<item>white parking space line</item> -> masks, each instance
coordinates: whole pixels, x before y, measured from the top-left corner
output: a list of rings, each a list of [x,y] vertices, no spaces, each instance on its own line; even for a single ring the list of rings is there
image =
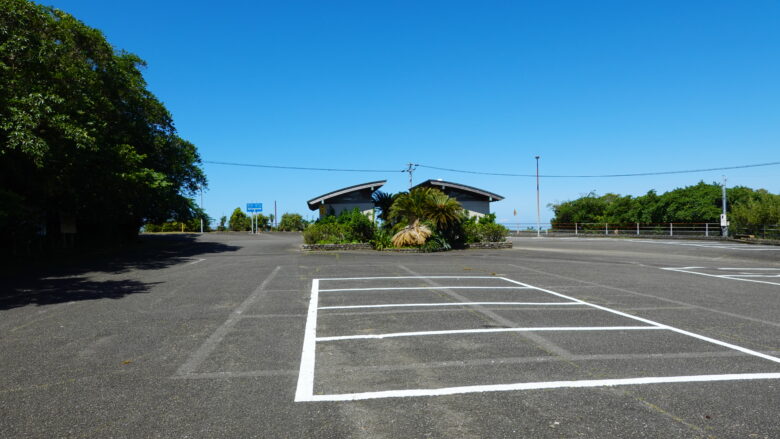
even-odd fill
[[[453,302],[451,303],[421,303],[399,304],[356,305],[342,306],[331,306],[319,307],[320,310],[345,309],[385,308],[406,307],[430,307],[453,306],[481,306],[485,305],[506,306],[564,306],[581,305],[574,302]]]
[[[442,335],[463,334],[497,333],[514,332],[533,332],[556,331],[612,331],[635,330],[650,330],[667,329],[657,326],[608,326],[604,327],[540,327],[518,328],[492,328],[434,331],[404,332],[400,333],[370,334],[363,334],[343,336],[338,336],[320,337],[316,338],[317,342],[337,341],[361,339],[379,339],[403,337],[428,336]]]
[[[593,304],[553,291],[503,277],[489,277],[501,279],[506,282],[528,289],[542,292],[567,300],[564,304],[581,305],[624,317],[645,324],[640,326],[566,326],[547,327],[460,329],[441,331],[426,331],[317,337],[316,332],[319,292],[320,279],[313,279],[311,298],[304,339],[302,357],[295,401],[347,401],[379,398],[446,395],[481,392],[540,389],[610,386],[667,383],[775,379],[780,378],[780,373],[754,373],[623,378],[616,379],[534,382],[419,389],[412,389],[336,394],[314,394],[316,343],[350,340],[365,340],[404,337],[416,337],[440,335],[460,335],[515,332],[573,331],[590,331],[596,334],[601,331],[628,331],[661,330],[673,332],[776,363],[780,363],[780,358],[722,341],[599,305]],[[372,305],[349,305],[337,307],[323,307],[323,309],[343,309],[353,307],[463,306],[470,303],[476,306],[477,302],[429,304],[419,303]],[[405,278],[429,279],[425,275]],[[363,280],[360,278],[349,278],[349,280]],[[442,287],[437,289],[457,288],[453,287]],[[483,287],[460,287],[478,289]],[[469,277],[456,277],[462,280]]]
[[[721,275],[701,272],[696,270],[703,270],[708,268],[706,267],[661,267],[662,270],[672,271],[716,278],[741,281],[774,285],[780,286],[780,282],[773,282],[755,279],[749,275],[721,274]],[[757,277],[769,278],[778,277],[773,275],[757,275]],[[756,270],[754,269],[746,269],[749,270]],[[780,270],[779,268],[774,270]]]
[[[320,281],[335,281],[358,280],[385,280],[408,279],[500,279],[495,276],[383,276],[381,277],[362,277],[340,278],[319,278]]]
[[[308,316],[305,328],[301,362],[296,392],[295,401],[300,401],[309,400],[313,395],[314,377],[316,338],[317,311],[319,279],[313,279],[312,283],[310,304],[308,311]]]
[[[451,387],[432,389],[416,389],[325,395],[311,395],[307,401],[350,401],[385,398],[432,396],[439,396],[472,393],[524,390],[567,388],[603,387],[650,384],[679,383],[729,381],[771,379],[780,379],[780,373],[750,373],[746,374],[728,374],[658,377],[615,379],[560,381],[521,383]]]
[[[688,246],[706,248],[748,251],[780,251],[780,246],[759,245],[751,244],[729,243],[697,242],[680,242],[664,240],[657,241],[655,240],[649,240],[633,239],[628,242],[635,242],[660,245],[665,245]]]
[[[321,289],[320,292],[338,292],[361,291],[378,291],[401,290],[434,290],[457,289],[470,289],[474,290],[489,289],[503,289],[507,290],[530,289],[529,287],[523,287],[511,286],[507,287],[489,286],[421,286],[419,287],[381,287],[359,288],[331,289]]]

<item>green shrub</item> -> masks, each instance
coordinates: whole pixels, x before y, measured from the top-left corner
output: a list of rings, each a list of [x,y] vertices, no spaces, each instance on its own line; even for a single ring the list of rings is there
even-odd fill
[[[303,231],[306,227],[306,222],[300,214],[288,213],[284,213],[281,217],[278,227],[278,231]],[[267,221],[267,217],[263,216],[262,220]],[[260,224],[259,220],[257,224]]]
[[[370,241],[375,250],[380,250],[392,247],[392,238],[393,234],[391,232],[381,228],[378,228],[374,233],[373,239]]]
[[[499,224],[493,223],[489,223],[487,224],[479,224],[478,226],[480,235],[482,242],[504,242],[510,231],[504,226]]]
[[[307,244],[331,244],[344,243],[348,242],[343,225],[335,223],[315,223],[308,226],[303,233],[304,242]]]
[[[420,248],[425,251],[429,252],[444,251],[451,250],[452,247],[448,241],[442,236],[438,234],[434,233]]]
[[[496,214],[489,214],[480,218],[472,217],[464,220],[463,227],[465,238],[465,242],[469,243],[484,242],[504,242],[509,233],[508,229],[502,225],[495,223]]]

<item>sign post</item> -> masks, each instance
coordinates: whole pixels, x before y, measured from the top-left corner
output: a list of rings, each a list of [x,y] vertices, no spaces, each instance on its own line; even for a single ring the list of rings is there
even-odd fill
[[[263,203],[247,203],[246,208],[247,212],[248,212],[252,215],[251,220],[252,218],[252,233],[255,234],[257,233],[257,223],[255,217],[256,213],[262,213],[263,209]]]

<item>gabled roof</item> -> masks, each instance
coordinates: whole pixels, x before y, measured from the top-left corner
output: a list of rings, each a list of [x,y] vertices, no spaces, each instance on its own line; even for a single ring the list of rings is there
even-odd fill
[[[500,195],[467,185],[439,180],[429,179],[413,187],[412,189],[419,187],[449,188],[458,190],[485,197],[490,201],[500,201],[504,199],[504,197]]]
[[[373,191],[378,189],[386,183],[386,180],[380,180],[356,185],[336,190],[312,199],[307,202],[310,210],[314,210],[318,209],[320,204],[327,203],[328,200],[342,195],[367,189]]]

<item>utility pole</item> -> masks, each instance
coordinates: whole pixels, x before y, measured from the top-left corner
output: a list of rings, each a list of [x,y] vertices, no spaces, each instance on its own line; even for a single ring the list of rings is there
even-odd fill
[[[204,225],[203,222],[203,216],[205,213],[203,210],[203,189],[201,185],[200,190],[200,205],[201,209],[200,228],[200,233],[203,234]]]
[[[275,199],[274,201],[274,226],[275,228],[278,227],[278,223],[277,208],[277,203]]]
[[[540,156],[535,156],[536,162],[536,184],[537,218],[537,237],[540,237],[540,195],[539,172],[539,162]]]
[[[722,195],[722,212],[721,219],[722,237],[728,237],[728,225],[729,225],[727,217],[727,204],[726,185],[727,179],[725,175],[723,176]]]
[[[413,173],[416,169],[417,164],[409,163],[408,164],[408,168],[401,172],[408,172],[409,174],[409,186],[411,190],[413,183]]]

